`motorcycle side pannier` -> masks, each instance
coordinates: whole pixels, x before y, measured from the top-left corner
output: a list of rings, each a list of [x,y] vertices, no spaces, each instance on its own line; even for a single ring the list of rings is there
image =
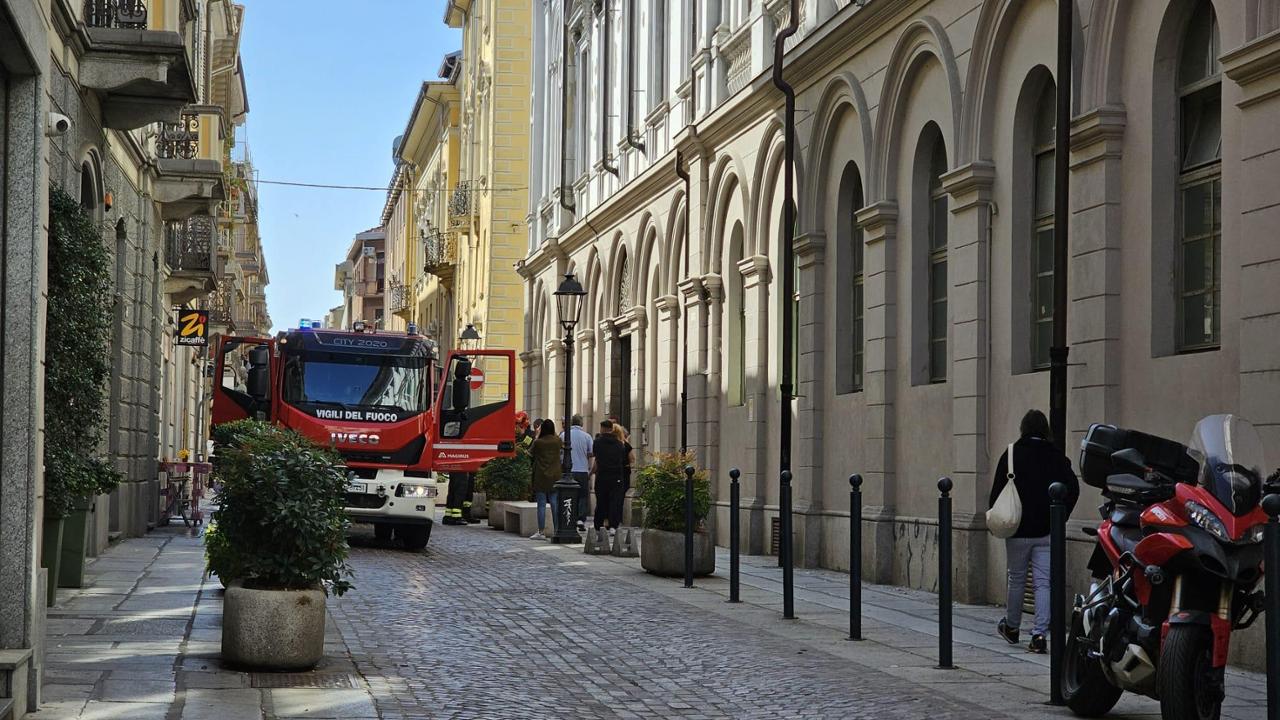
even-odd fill
[[[1080,467],[1081,479],[1090,486],[1105,490],[1107,477],[1125,471],[1116,469],[1112,460],[1112,454],[1120,450],[1133,448],[1142,454],[1148,466],[1167,476],[1176,482],[1194,483],[1198,475],[1199,465],[1182,443],[1133,430],[1102,424],[1093,424],[1081,444]]]

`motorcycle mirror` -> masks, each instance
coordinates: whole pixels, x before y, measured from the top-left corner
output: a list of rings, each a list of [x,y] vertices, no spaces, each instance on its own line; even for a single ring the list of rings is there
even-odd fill
[[[1133,448],[1126,448],[1112,453],[1111,458],[1115,466],[1120,469],[1135,473],[1141,476],[1147,469],[1145,458],[1141,452]]]

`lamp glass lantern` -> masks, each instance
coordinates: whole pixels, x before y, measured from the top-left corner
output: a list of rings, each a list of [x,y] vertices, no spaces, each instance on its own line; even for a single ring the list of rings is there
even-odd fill
[[[459,337],[461,346],[465,349],[473,349],[480,340],[481,336],[475,328],[474,324],[468,323],[462,332]]]
[[[556,298],[558,317],[562,328],[567,332],[571,332],[579,321],[583,303],[582,299],[587,295],[585,290],[572,272],[565,274],[564,279],[554,294]]]

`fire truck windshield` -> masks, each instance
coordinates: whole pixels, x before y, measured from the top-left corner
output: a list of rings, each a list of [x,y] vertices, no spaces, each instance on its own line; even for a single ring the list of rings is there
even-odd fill
[[[316,417],[326,419],[377,422],[395,422],[425,411],[429,406],[429,367],[427,358],[419,356],[364,355],[307,351],[288,355],[285,362],[283,394],[284,401]]]

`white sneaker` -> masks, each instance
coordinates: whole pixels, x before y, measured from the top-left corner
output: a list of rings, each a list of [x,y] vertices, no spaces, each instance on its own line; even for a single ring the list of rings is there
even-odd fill
[[[609,531],[609,537],[611,541],[615,538],[616,534],[616,529],[610,528]]]
[[[532,535],[531,535],[529,539],[534,540],[546,540],[546,536],[540,531]]]

